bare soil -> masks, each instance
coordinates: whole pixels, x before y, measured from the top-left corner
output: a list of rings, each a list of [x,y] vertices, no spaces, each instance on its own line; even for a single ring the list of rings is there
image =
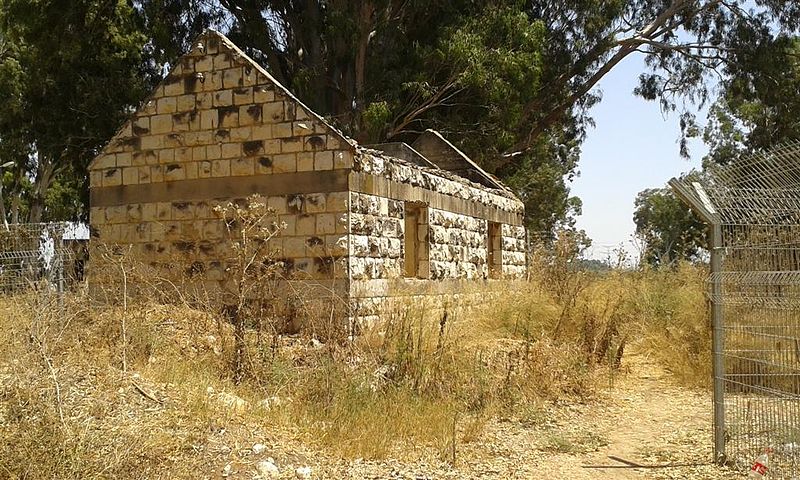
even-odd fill
[[[535,479],[682,479],[686,478],[719,479],[744,478],[742,473],[712,465],[711,396],[709,391],[677,386],[671,376],[653,361],[642,354],[633,353],[625,357],[622,370],[591,400],[581,404],[548,404],[532,410],[525,418],[489,420],[475,439],[465,442],[468,433],[460,427],[455,465],[424,447],[419,447],[418,461],[406,462],[392,459],[377,461],[335,459],[311,451],[270,454],[282,468],[281,477],[292,478],[292,465],[303,463],[312,466],[315,478],[390,479]],[[637,469],[617,459],[645,466]],[[252,465],[257,459],[252,457],[246,462]],[[240,464],[241,474],[249,469]]]

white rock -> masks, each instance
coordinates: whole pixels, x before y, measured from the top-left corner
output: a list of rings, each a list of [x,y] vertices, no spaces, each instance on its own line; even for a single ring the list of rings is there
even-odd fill
[[[265,451],[266,450],[266,446],[265,445],[260,443],[255,443],[251,448],[252,452],[257,455],[259,455]]]
[[[225,477],[229,477],[232,472],[232,465],[230,464],[226,464],[222,471],[222,476]]]
[[[311,467],[305,466],[303,467],[298,467],[295,471],[295,475],[297,479],[303,480],[311,478],[312,472],[312,471]]]
[[[273,459],[269,457],[269,459],[261,461],[256,464],[256,469],[260,477],[264,479],[275,478],[279,476],[280,472],[279,468],[273,463]]]
[[[215,397],[219,403],[233,410],[238,411],[242,411],[247,409],[249,405],[247,401],[233,394],[225,392],[221,392],[217,394],[216,393]]]

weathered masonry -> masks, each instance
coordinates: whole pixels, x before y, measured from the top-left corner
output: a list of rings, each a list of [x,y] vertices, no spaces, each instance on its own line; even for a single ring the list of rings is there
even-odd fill
[[[151,264],[183,262],[209,284],[225,282],[225,226],[213,211],[214,206],[259,195],[287,227],[273,241],[276,255],[284,260],[286,281],[331,286],[358,309],[358,316],[376,315],[380,300],[391,294],[395,283],[430,285],[435,282],[440,291],[457,288],[457,279],[519,278],[526,273],[525,238],[522,202],[435,131],[427,131],[412,145],[401,143],[363,147],[346,137],[309,109],[224,36],[211,30],[202,36],[90,166],[92,240],[95,246],[129,244],[135,254]]]

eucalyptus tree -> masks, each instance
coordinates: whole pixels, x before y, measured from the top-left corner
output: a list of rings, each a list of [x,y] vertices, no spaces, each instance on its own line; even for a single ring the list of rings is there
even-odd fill
[[[147,90],[146,84],[153,78],[142,53],[148,41],[135,10],[124,0],[101,1],[91,0],[1,0],[0,6],[0,96],[9,102],[0,107],[0,152],[16,164],[9,170],[12,176],[7,185],[6,198],[12,198],[13,218],[23,209],[27,212],[27,221],[36,222],[53,218],[46,204],[54,185],[71,189],[66,198],[77,198],[69,209],[60,204],[55,216],[76,219],[84,215],[88,197],[86,165],[112,135],[130,108],[141,100]]]

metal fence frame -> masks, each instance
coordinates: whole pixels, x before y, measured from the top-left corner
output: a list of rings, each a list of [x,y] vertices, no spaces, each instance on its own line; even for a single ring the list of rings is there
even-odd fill
[[[708,167],[703,174],[670,180],[669,185],[678,197],[692,208],[709,227],[710,274],[708,280],[712,327],[713,371],[714,454],[716,462],[745,469],[767,446],[774,450],[770,478],[796,478],[800,473],[800,304],[800,143],[790,143],[763,154],[737,160],[727,165]]]
[[[10,294],[32,289],[62,294],[68,285],[74,279],[70,269],[74,264],[75,254],[65,243],[65,235],[72,227],[67,223],[35,223],[33,224],[10,224],[6,226],[0,225],[0,293]]]

